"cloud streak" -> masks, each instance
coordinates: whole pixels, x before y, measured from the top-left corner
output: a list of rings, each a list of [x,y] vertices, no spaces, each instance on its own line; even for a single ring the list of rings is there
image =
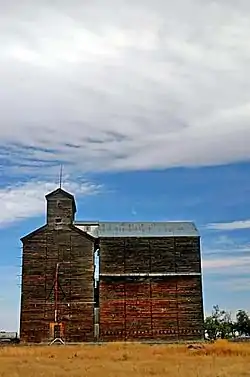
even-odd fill
[[[204,259],[202,264],[205,271],[209,271],[209,272],[213,271],[217,273],[219,269],[221,273],[223,269],[228,269],[236,267],[245,267],[246,269],[246,266],[250,267],[250,256],[243,256],[245,257],[239,256],[241,257],[218,258]]]
[[[237,221],[221,223],[211,223],[206,226],[207,229],[215,230],[230,231],[238,230],[243,229],[249,229],[250,227],[250,220],[246,219],[248,220]]]
[[[250,10],[247,0],[236,4],[229,2],[197,2],[193,0],[171,2],[160,0],[153,3],[149,1],[126,2],[121,0],[102,2],[97,0],[83,4],[79,1],[63,2],[38,1],[34,3],[12,1],[1,7],[0,24],[0,40],[2,48],[0,53],[1,107],[0,145],[8,149],[1,148],[0,157],[8,167],[3,173],[8,174],[19,167],[32,173],[48,175],[58,161],[64,161],[71,173],[86,170],[118,170],[212,165],[250,159],[249,146],[250,139],[249,118],[250,102],[249,97],[250,81],[248,73],[250,53],[247,42],[250,35],[249,16]]]
[[[202,251],[202,266],[205,276],[209,276],[211,275],[218,278],[222,277],[227,280],[234,279],[237,277],[243,277],[244,275],[248,275],[250,267],[250,246],[248,238],[247,239],[231,238],[226,234],[221,236],[210,239],[209,244],[205,244]]]

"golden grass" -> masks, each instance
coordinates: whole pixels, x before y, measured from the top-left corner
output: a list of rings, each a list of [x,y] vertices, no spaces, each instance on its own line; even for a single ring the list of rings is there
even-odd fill
[[[185,345],[158,345],[126,344],[116,343],[101,345],[59,346],[7,346],[0,348],[0,377],[82,377],[86,376],[91,377],[124,377],[165,376],[174,377],[178,376],[185,377],[237,377],[250,376],[250,344],[229,343],[225,341],[220,341],[216,343],[204,345],[202,349],[191,350]]]

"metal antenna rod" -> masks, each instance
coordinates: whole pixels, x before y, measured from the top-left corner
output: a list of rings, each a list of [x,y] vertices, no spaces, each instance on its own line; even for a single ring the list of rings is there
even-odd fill
[[[63,166],[61,163],[60,169],[59,184],[60,190],[62,187],[62,176],[63,170]]]

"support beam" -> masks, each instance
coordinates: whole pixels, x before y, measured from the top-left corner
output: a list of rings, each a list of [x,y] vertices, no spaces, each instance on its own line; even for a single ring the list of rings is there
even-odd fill
[[[182,272],[184,273],[123,273],[119,274],[113,273],[112,274],[102,273],[101,272],[100,277],[133,277],[154,277],[173,276],[201,276],[201,273],[186,273]]]

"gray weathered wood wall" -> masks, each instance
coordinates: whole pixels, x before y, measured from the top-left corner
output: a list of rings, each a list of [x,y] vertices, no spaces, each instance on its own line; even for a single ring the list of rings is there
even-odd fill
[[[100,243],[100,338],[105,341],[138,339],[175,340],[200,339],[204,337],[203,324],[203,305],[200,256],[200,237],[162,237],[160,238],[101,238]]]
[[[48,224],[42,228],[23,238],[23,256],[21,302],[20,335],[22,342],[43,342],[51,340],[50,323],[54,322],[55,300],[53,286],[55,279],[56,264],[60,263],[58,280],[59,284],[58,315],[58,321],[64,324],[64,340],[73,342],[93,340],[94,316],[93,306],[94,296],[94,265],[93,261],[94,249],[94,240],[70,224],[69,219],[73,217],[73,210],[72,201],[59,192],[54,199],[50,198],[48,205]],[[59,218],[63,219],[59,223],[54,220]],[[58,199],[60,199],[60,205],[58,208]]]

